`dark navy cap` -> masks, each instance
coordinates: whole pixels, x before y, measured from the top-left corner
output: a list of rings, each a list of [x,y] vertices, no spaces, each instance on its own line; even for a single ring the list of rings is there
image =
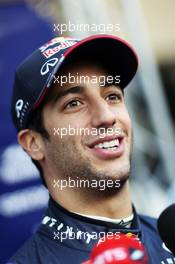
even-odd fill
[[[76,62],[76,58],[84,54],[88,55],[88,57],[96,59],[96,58],[106,64],[113,72],[113,74],[120,76],[120,84],[121,88],[125,88],[132,79],[137,71],[138,63],[137,55],[132,47],[125,41],[115,36],[99,34],[101,35],[90,36],[82,40],[72,39],[74,38],[57,37],[51,40],[36,50],[20,64],[16,71],[11,106],[12,119],[18,131],[27,128],[30,115],[40,104],[43,100],[48,90],[53,82],[55,75],[59,73],[59,69],[67,60],[67,58]]]

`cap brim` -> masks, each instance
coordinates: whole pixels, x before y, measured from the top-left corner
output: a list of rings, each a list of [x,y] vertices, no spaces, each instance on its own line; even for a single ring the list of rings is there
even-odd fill
[[[125,41],[117,37],[109,35],[98,35],[96,36],[92,36],[81,41],[77,43],[67,50],[64,55],[65,59],[71,56],[83,56],[83,54],[87,55],[88,53],[88,58],[93,58],[98,60],[105,64],[114,75],[120,75],[121,80],[120,85],[123,89],[127,86],[134,76],[137,70],[138,66],[138,58],[136,53],[132,47]]]
[[[79,41],[67,50],[66,51],[63,56],[63,60],[56,65],[52,72],[51,76],[36,103],[35,104],[35,109],[39,105],[45,96],[46,91],[50,86],[54,79],[54,74],[59,74],[59,69],[68,61],[66,60],[72,61],[76,61],[79,57],[88,56],[89,59],[97,60],[99,61],[108,68],[110,73],[114,76],[119,76],[120,81],[119,86],[124,89],[130,82],[133,78],[137,70],[138,66],[138,58],[136,53],[129,43],[117,37],[110,35],[95,35]]]

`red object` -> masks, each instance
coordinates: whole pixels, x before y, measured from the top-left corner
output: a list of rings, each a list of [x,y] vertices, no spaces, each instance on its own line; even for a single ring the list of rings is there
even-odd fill
[[[114,236],[109,238],[107,236],[103,243],[102,241],[94,247],[90,256],[90,260],[86,261],[81,264],[148,264],[148,256],[144,247],[138,239],[137,240],[135,235],[128,237],[128,236],[124,234],[120,234],[119,238]]]

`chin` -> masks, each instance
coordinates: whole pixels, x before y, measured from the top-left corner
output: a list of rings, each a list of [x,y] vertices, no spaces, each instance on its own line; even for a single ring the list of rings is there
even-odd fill
[[[104,170],[109,176],[111,173],[111,177],[114,179],[115,178],[121,178],[122,176],[125,177],[125,175],[129,175],[130,171],[130,161],[128,161],[128,159],[124,161],[118,159],[117,161],[114,161],[109,164],[104,164],[104,161],[99,168],[98,166],[99,171],[100,170]]]

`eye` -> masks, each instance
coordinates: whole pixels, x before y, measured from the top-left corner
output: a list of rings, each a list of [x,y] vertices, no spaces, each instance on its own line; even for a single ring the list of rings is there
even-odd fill
[[[115,103],[115,102],[119,102],[123,99],[122,98],[121,94],[112,93],[110,94],[106,97],[107,102],[108,101],[111,101]]]
[[[81,102],[79,100],[75,99],[73,100],[72,100],[68,103],[66,104],[65,109],[74,108],[81,105]]]

